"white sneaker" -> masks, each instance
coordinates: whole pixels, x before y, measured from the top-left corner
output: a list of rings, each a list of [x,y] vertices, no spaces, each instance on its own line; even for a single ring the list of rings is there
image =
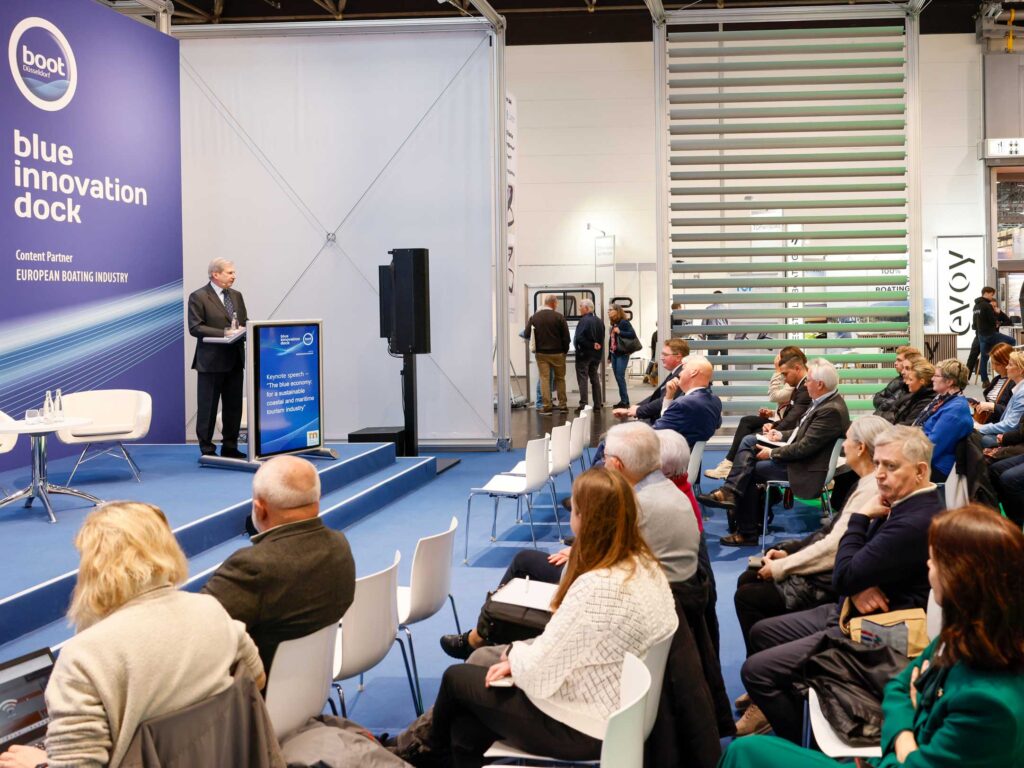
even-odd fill
[[[716,468],[705,470],[704,476],[713,479],[726,479],[728,476],[733,464],[729,459],[723,459]]]

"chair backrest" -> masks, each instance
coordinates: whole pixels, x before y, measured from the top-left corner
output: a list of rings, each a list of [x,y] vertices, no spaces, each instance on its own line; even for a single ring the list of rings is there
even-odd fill
[[[0,436],[0,454],[10,452],[16,445],[19,435],[15,434],[4,434]],[[8,422],[16,420],[0,410],[0,422]]]
[[[696,485],[699,481],[704,451],[706,447],[707,441],[698,441],[692,448],[690,454],[690,458],[687,471],[688,478],[691,484]]]
[[[838,463],[842,450],[843,443],[845,442],[845,436],[837,439],[833,447],[828,469],[825,480],[823,485],[827,486],[833,479],[837,469]]]
[[[308,635],[280,643],[275,653],[266,688],[266,706],[276,735],[279,740],[301,727],[311,718],[320,715],[329,695],[333,662],[338,630],[336,622]]]
[[[382,660],[392,647],[398,628],[397,599],[397,570],[401,555],[396,550],[393,564],[378,572],[356,580],[354,600],[343,618],[337,640],[333,676],[335,680],[346,679],[370,669]]]
[[[570,462],[570,452],[571,424],[565,424],[552,429],[550,441],[550,475],[555,476],[568,470]]]
[[[409,614],[405,624],[412,624],[434,615],[444,604],[450,591],[453,550],[455,535],[458,524],[457,517],[452,516],[449,529],[441,533],[419,539],[413,556],[410,580],[410,597]]]
[[[584,449],[585,428],[588,423],[587,417],[581,414],[570,423],[570,445],[569,458],[570,462],[577,461],[582,457]]]
[[[624,658],[621,682],[620,708],[612,714],[608,721],[601,751],[600,764],[602,768],[642,768],[644,743],[647,733],[645,729],[645,705],[652,697],[651,689],[652,679],[647,667],[634,655],[627,653]]]
[[[657,715],[668,656],[675,633],[675,630],[655,642],[648,650],[644,657],[643,662],[650,676],[650,692],[644,709],[643,732],[643,739],[647,738],[653,728]]]
[[[968,482],[967,478],[958,474],[954,463],[943,485],[944,499],[946,509],[955,509],[970,503]]]
[[[942,609],[935,599],[933,591],[930,590],[928,600],[926,614],[926,629],[929,639],[933,639],[940,634],[942,627]]]
[[[137,390],[119,389],[85,391],[66,394],[62,396],[64,413],[67,417],[83,417],[93,420],[87,429],[94,432],[106,425],[117,426],[131,426],[131,433],[119,435],[118,439],[127,440],[143,438],[148,434],[152,416],[152,398],[148,392]],[[58,437],[64,442],[91,442],[90,437],[75,437],[72,429],[58,431]]]
[[[525,473],[526,489],[529,493],[543,487],[549,478],[548,447],[549,441],[546,437],[533,439],[527,443],[525,455],[526,469]]]

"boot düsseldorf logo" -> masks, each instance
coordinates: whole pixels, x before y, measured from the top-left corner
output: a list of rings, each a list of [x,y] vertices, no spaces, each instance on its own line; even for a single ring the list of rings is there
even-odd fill
[[[19,89],[28,101],[40,109],[47,111],[59,111],[69,104],[75,93],[77,82],[77,70],[74,55],[66,37],[53,23],[38,17],[30,17],[22,20],[13,29],[9,43],[9,61],[12,74]]]

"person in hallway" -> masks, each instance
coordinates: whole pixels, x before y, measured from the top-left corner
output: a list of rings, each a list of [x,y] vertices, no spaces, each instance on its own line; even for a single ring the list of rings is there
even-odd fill
[[[714,371],[706,356],[693,356],[687,358],[678,377],[667,382],[662,405],[662,414],[653,425],[655,430],[671,429],[682,435],[692,450],[695,444],[709,439],[722,424],[722,401],[712,392],[711,383]]]
[[[983,386],[988,386],[987,363],[992,348],[999,343],[1007,343],[1012,346],[1016,344],[1013,338],[998,331],[1001,324],[1010,324],[1009,318],[999,310],[995,300],[996,290],[990,286],[985,286],[974,304],[972,326],[976,332],[979,348],[979,357],[978,364]]]
[[[293,456],[277,456],[262,465],[253,478],[253,523],[259,533],[252,540],[252,546],[239,549],[220,565],[203,588],[203,592],[216,598],[233,618],[243,623],[259,649],[262,662],[268,674],[278,645],[284,641],[304,636],[341,620],[355,597],[355,564],[345,533],[327,528],[319,517],[321,485],[319,475],[309,461]]]
[[[668,381],[679,376],[682,369],[684,359],[689,355],[689,343],[683,338],[671,338],[662,345],[660,353],[661,365],[666,369],[667,373],[660,383],[650,395],[638,404],[624,408],[616,408],[612,414],[618,418],[632,418],[652,424],[660,418],[662,411],[665,389]]]
[[[1024,536],[1019,528],[987,507],[972,505],[936,515],[928,535],[928,582],[942,614],[942,629],[925,650],[886,686],[882,707],[881,758],[862,763],[887,768],[992,768],[1024,765],[1024,580]],[[803,768],[838,768],[847,765],[774,736],[753,736],[732,742],[719,768],[773,768],[777,766],[799,766]]]
[[[202,455],[214,455],[217,450],[213,441],[218,409],[222,411],[222,436],[221,457],[243,459],[247,457],[237,448],[242,413],[245,352],[244,338],[229,344],[204,343],[205,338],[221,338],[231,335],[233,329],[244,327],[248,319],[245,303],[241,293],[233,288],[236,278],[235,265],[228,259],[214,258],[208,266],[209,282],[189,295],[187,312],[189,333],[198,340],[191,368],[197,371],[197,403],[196,432]]]
[[[579,302],[581,316],[574,333],[575,367],[579,392],[579,405],[577,412],[582,411],[588,403],[588,384],[593,396],[593,410],[600,411],[603,405],[603,390],[601,385],[600,368],[605,340],[605,327],[603,321],[594,312],[594,303],[588,299],[584,299]]]
[[[522,336],[528,341],[535,334],[534,345],[543,402],[539,414],[550,415],[553,411],[552,391],[549,378],[552,370],[559,401],[558,410],[568,412],[565,377],[566,369],[566,358],[571,342],[567,323],[564,316],[557,311],[558,297],[554,294],[545,296],[543,306],[528,319]]]
[[[68,613],[77,633],[62,646],[44,695],[49,716],[44,750],[18,746],[0,755],[0,767],[27,768],[48,764],[52,768],[95,768],[121,765],[140,723],[183,709],[225,691],[233,684],[232,670],[240,663],[261,689],[267,679],[256,647],[240,622],[234,621],[214,598],[178,589],[188,576],[185,557],[161,509],[141,502],[117,501],[103,504],[88,515],[74,540],[81,559]]]
[[[708,317],[705,321],[706,325],[728,327],[729,323],[728,319],[722,316]],[[729,338],[727,333],[704,333],[703,338],[707,341],[725,341]],[[707,306],[706,310],[710,312],[725,312],[725,306],[719,303],[714,303]],[[713,355],[728,356],[728,350],[724,349],[709,349],[707,353],[709,357]],[[720,366],[723,372],[727,370],[728,366],[724,363]],[[712,293],[722,295],[722,290],[714,290]],[[723,385],[728,383],[723,380]]]
[[[623,341],[635,342],[637,338],[636,332],[627,318],[623,309],[618,304],[613,304],[609,307],[608,314],[610,326],[609,345],[609,359],[619,391],[619,401],[612,407],[616,409],[629,408],[630,403],[627,387],[626,372],[631,354],[623,349]]]

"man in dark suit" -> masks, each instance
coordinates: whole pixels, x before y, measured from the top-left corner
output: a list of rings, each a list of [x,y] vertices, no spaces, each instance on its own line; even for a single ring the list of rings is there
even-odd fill
[[[678,377],[683,367],[683,361],[689,354],[689,347],[686,339],[676,338],[671,338],[661,348],[661,363],[668,373],[651,395],[639,403],[628,408],[614,410],[613,415],[621,418],[630,417],[647,422],[653,425],[661,416],[666,387],[669,381]]]
[[[228,344],[212,344],[203,342],[206,337],[224,337],[230,335],[233,327],[243,328],[247,321],[247,312],[241,293],[232,288],[236,275],[234,264],[227,259],[217,258],[211,262],[208,269],[210,282],[190,295],[188,302],[188,324],[190,334],[198,339],[192,366],[197,372],[197,407],[196,430],[202,455],[215,455],[215,446],[213,441],[218,405],[222,406],[222,442],[221,455],[230,458],[245,458],[245,454],[237,450],[242,408],[245,349],[243,340]]]
[[[667,381],[663,402],[663,411],[653,426],[656,430],[671,429],[680,433],[686,440],[691,449],[698,442],[708,440],[722,424],[722,402],[711,390],[710,385],[714,370],[706,357],[694,356],[686,358],[679,376]]]
[[[605,337],[605,327],[603,321],[594,313],[594,303],[586,298],[579,302],[581,316],[574,333],[575,367],[579,391],[579,405],[577,412],[582,411],[588,402],[588,383],[593,393],[593,407],[595,411],[601,411],[603,402],[601,383],[599,372]]]
[[[237,551],[220,566],[203,588],[204,592],[216,598],[233,618],[243,623],[256,644],[268,675],[278,645],[284,641],[304,636],[340,620],[353,601],[355,585],[355,564],[345,534],[327,528],[319,518],[320,479],[311,462],[292,456],[280,456],[270,460],[260,467],[253,480],[253,522],[259,533],[252,538],[252,546]]]
[[[794,495],[804,498],[815,498],[820,495],[835,442],[844,435],[851,422],[845,401],[838,392],[838,375],[833,365],[824,359],[817,359],[809,365],[806,380],[807,390],[812,399],[811,405],[795,428],[786,432],[770,431],[767,436],[769,440],[785,443],[777,447],[768,447],[747,443],[738,451],[732,468],[723,486],[711,494],[703,494],[698,497],[704,505],[735,510],[737,532],[721,538],[720,543],[726,546],[758,546],[758,538],[762,525],[763,505],[755,485],[770,480],[788,480]]]

